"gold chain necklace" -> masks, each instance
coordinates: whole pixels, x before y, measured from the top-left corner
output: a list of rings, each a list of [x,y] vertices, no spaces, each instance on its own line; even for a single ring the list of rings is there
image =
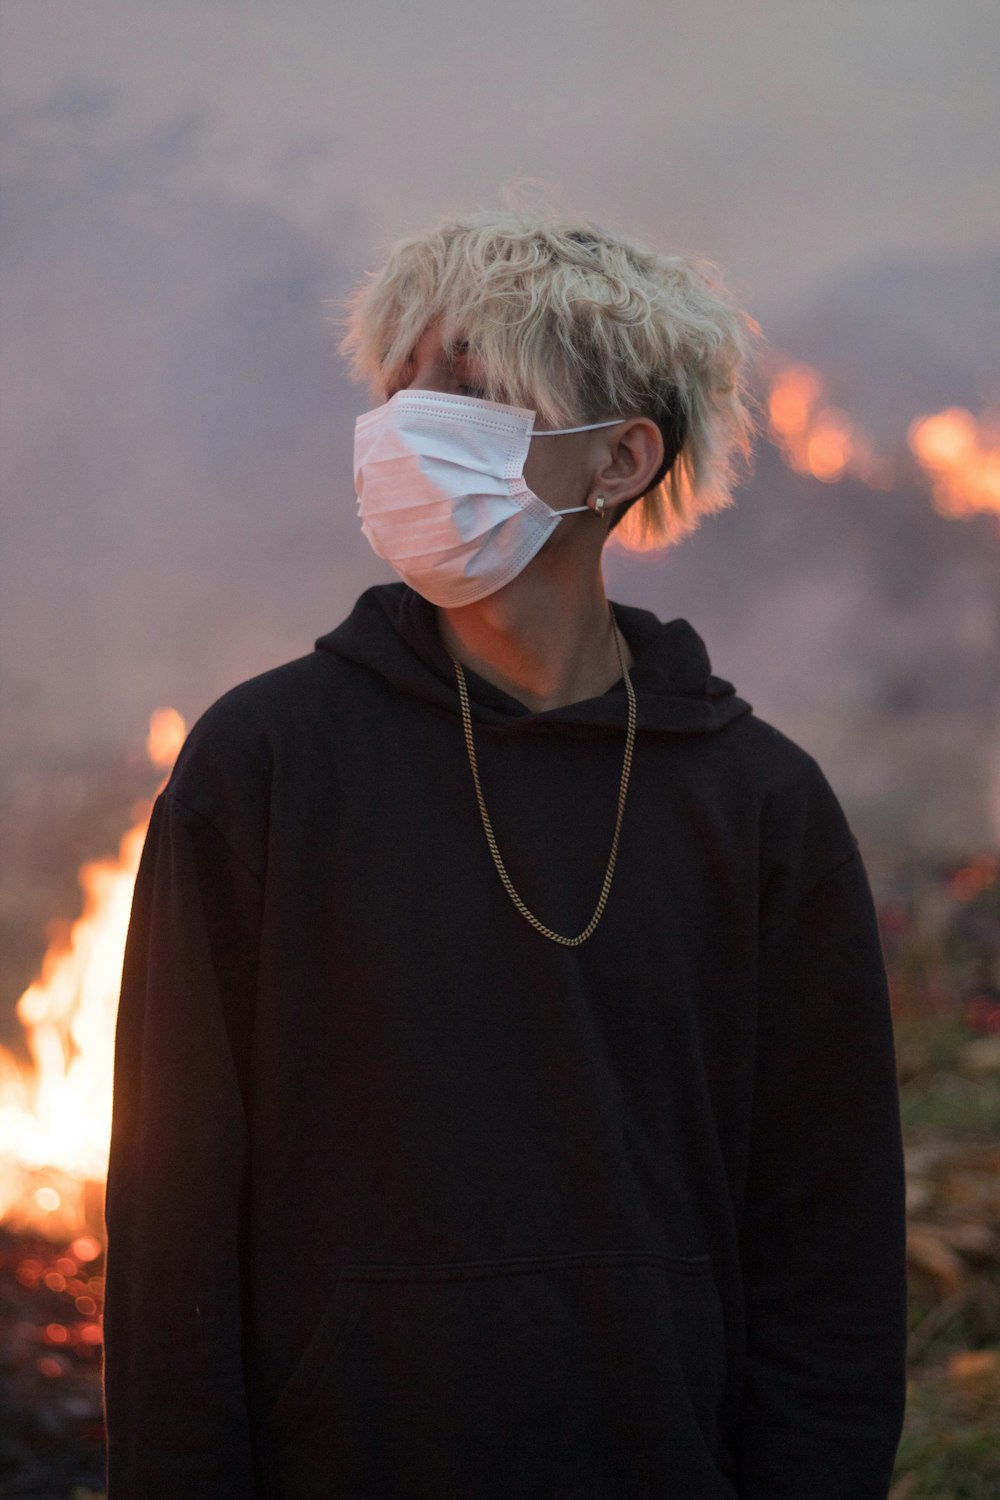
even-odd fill
[[[635,694],[622,654],[617,623],[609,600],[609,606],[616,648],[628,696],[628,729],[619,796],[616,822],[608,864],[600,896],[594,914],[586,927],[578,936],[571,938],[558,934],[543,924],[530,912],[513,887],[499,852],[482,793],[473,741],[471,715],[463,668],[458,659],[452,656],[457,675],[465,736],[477,798],[488,843],[501,880],[515,906],[538,932],[553,941],[568,946],[576,946],[586,941],[595,929],[603,913],[610,889],[615,866],[634,745],[637,714]]]

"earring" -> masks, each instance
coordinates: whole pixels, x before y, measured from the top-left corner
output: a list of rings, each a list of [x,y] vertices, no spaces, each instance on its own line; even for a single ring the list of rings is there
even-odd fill
[[[605,513],[605,497],[601,496],[597,496],[595,499],[594,508],[595,514],[599,517],[604,517]]]

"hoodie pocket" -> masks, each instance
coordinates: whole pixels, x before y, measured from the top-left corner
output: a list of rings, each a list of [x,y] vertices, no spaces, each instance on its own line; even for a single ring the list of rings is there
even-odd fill
[[[427,1265],[358,1265],[341,1267],[326,1307],[298,1364],[265,1419],[275,1500],[332,1500],[365,1495],[414,1500],[518,1495],[518,1500],[659,1494],[713,1500],[735,1494],[717,1469],[717,1413],[726,1377],[722,1310],[708,1256],[622,1251]]]

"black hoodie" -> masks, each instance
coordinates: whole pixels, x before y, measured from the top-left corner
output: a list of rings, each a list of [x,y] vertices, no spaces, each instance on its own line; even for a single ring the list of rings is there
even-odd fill
[[[856,838],[819,764],[712,673],[703,641],[687,621],[613,605],[631,653],[639,722],[616,871],[600,924],[578,947],[549,941],[516,910],[493,863],[476,801],[454,673],[432,606],[403,583],[373,586],[312,652],[232,687],[196,721],[154,806],[135,888],[116,1034],[104,1328],[109,1500],[734,1500],[885,1500],[902,1425],[906,1342],[904,1177],[889,996],[873,900]],[[530,910],[557,933],[577,935],[593,915],[609,855],[626,739],[625,681],[594,698],[539,713],[466,669],[483,795],[510,879]]]

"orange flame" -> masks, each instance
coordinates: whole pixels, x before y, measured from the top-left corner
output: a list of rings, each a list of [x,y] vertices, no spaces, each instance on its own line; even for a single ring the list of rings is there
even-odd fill
[[[162,708],[154,711],[150,719],[150,725],[146,748],[151,763],[158,768],[169,769],[173,764],[185,738],[186,730],[185,722],[179,713],[171,708]]]
[[[48,945],[38,978],[22,993],[16,1006],[33,1066],[26,1066],[6,1048],[0,1046],[0,1216],[16,1228],[37,1230],[53,1239],[66,1239],[89,1228],[99,1233],[110,1135],[114,1035],[125,945],[134,884],[152,805],[148,799],[133,806],[134,825],[121,838],[117,856],[85,862],[78,871],[84,905],[80,916]],[[185,736],[184,720],[172,709],[157,709],[151,716],[147,749],[154,766],[169,768]]]
[[[768,395],[769,435],[790,468],[831,484],[851,474],[873,489],[886,490],[895,482],[894,465],[883,455],[877,454],[868,433],[843,411],[825,401],[823,378],[814,367],[779,356],[770,373]],[[907,430],[908,445],[922,476],[931,478],[931,501],[942,516],[956,517],[985,512],[1000,514],[1000,413],[978,419],[962,407],[953,407],[914,419]]]
[[[953,407],[914,419],[908,430],[909,445],[919,464],[932,478],[932,503],[945,516],[965,516],[984,511],[1000,514],[1000,420],[977,419],[965,408]]]
[[[823,401],[823,380],[816,370],[801,362],[782,367],[773,379],[768,396],[769,433],[790,468],[832,484],[850,474],[859,478],[871,488],[887,490],[894,480],[891,466],[876,454],[869,434],[840,409]]]

